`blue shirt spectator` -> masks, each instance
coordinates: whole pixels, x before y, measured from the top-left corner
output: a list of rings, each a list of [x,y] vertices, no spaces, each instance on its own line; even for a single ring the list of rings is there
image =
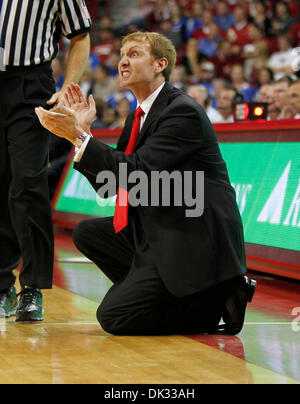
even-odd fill
[[[221,30],[225,32],[232,26],[235,24],[235,20],[234,15],[230,13],[228,5],[226,1],[222,0],[218,1],[216,9],[217,11],[215,19],[215,21],[218,25]]]
[[[120,91],[117,91],[109,96],[106,100],[109,105],[113,108],[116,109],[118,103],[121,99],[126,98],[128,101],[130,105],[130,112],[134,111],[137,107],[137,100],[136,98],[130,90],[125,90],[121,89]]]

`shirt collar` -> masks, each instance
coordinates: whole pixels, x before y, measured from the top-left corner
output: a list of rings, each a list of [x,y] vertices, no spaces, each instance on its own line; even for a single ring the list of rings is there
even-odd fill
[[[144,117],[148,114],[154,102],[158,96],[165,84],[165,82],[160,86],[145,100],[139,105],[136,107],[141,107],[145,114]]]

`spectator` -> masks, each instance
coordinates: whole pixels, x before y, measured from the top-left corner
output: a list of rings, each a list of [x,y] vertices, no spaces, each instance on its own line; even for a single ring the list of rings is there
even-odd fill
[[[283,112],[285,117],[288,118],[292,117],[292,118],[296,119],[300,119],[300,80],[298,80],[291,84],[291,85],[288,90],[288,95],[287,95],[289,102],[286,108]]]
[[[109,105],[105,105],[97,104],[96,106],[97,116],[95,120],[93,121],[92,125],[92,129],[115,129],[119,127],[118,118],[118,114],[116,110]]]
[[[177,50],[184,44],[186,40],[185,35],[185,18],[180,14],[181,12],[179,6],[175,3],[171,7],[172,12],[171,14],[172,18],[161,22],[159,28],[160,33],[172,41],[172,42]]]
[[[210,30],[210,26],[214,21],[214,16],[212,12],[208,10],[205,10],[203,13],[203,26],[197,29],[192,33],[192,37],[198,40],[198,41],[202,39],[207,38],[208,35]]]
[[[127,10],[124,18],[122,27],[119,28],[119,35],[125,35],[129,32],[140,29],[144,30],[147,29],[147,18],[152,11],[152,5],[146,0],[138,0],[138,8],[131,8]]]
[[[259,42],[253,44],[253,51],[252,55],[248,54],[248,56],[244,62],[245,76],[253,81],[257,78],[258,72],[264,68],[267,64],[269,59],[269,48],[268,44],[264,41],[259,41]],[[272,73],[272,77],[273,77],[273,73],[271,72]]]
[[[181,6],[185,15],[189,17],[189,16],[193,15],[194,8],[194,4],[198,2],[201,2],[201,0],[176,0],[174,1],[178,2]]]
[[[230,79],[230,75],[231,69],[234,64],[238,64],[243,62],[243,59],[238,55],[232,53],[231,45],[229,41],[225,39],[221,39],[218,43],[217,48],[217,54],[209,60],[214,64],[216,71],[216,77],[222,78],[228,80]]]
[[[116,108],[118,116],[117,120],[118,124],[118,127],[123,128],[124,128],[126,120],[130,112],[130,105],[129,101],[125,98],[121,98],[117,103],[117,108]]]
[[[198,42],[198,50],[208,58],[210,58],[216,56],[218,43],[221,39],[220,33],[219,32],[219,28],[217,24],[213,22],[214,23],[211,23],[209,27],[209,31],[206,38],[200,39]]]
[[[194,85],[196,86],[192,86],[187,90],[187,94],[198,102],[198,104],[202,106],[211,122],[214,123],[219,123],[223,121],[223,118],[219,112],[214,108],[210,105],[210,98],[209,94],[207,90],[204,86],[200,85]]]
[[[99,62],[100,64],[104,64],[107,60],[108,59],[110,54],[115,50],[115,37],[114,32],[112,28],[104,27],[103,26],[100,30],[99,35],[100,33],[100,39],[97,45],[93,46],[91,52],[99,58]]]
[[[216,110],[217,108],[217,101],[219,97],[221,92],[228,86],[228,82],[222,78],[218,78],[218,77],[213,80],[213,90],[212,105]]]
[[[274,102],[274,89],[273,85],[269,84],[265,84],[261,86],[257,96],[257,102],[267,103],[269,104],[273,102]]]
[[[232,43],[233,47],[233,53],[240,53],[244,46],[250,42],[248,31],[248,22],[247,15],[244,8],[240,6],[234,8],[235,23],[227,32],[227,36],[228,40]]]
[[[176,47],[177,49],[186,42],[187,38],[186,37],[186,27],[187,19],[184,14],[183,9],[179,3],[173,3],[170,7],[171,18],[170,18],[172,25],[172,31],[173,35],[177,34],[176,35],[177,40],[176,41],[177,46]]]
[[[261,87],[259,92],[258,94],[257,101],[260,102],[264,103],[268,103],[268,120],[274,120],[278,119],[280,112],[276,106],[275,103],[275,97],[274,86],[269,84],[266,84]]]
[[[110,16],[106,15],[103,15],[99,20],[99,25],[101,28],[102,29],[108,29],[112,31],[113,33],[115,30],[114,22],[113,20]]]
[[[259,0],[254,3],[252,10],[253,10],[251,14],[251,22],[261,29],[264,35],[265,36],[270,37],[271,35],[271,19],[268,17],[267,12],[267,8],[263,1]]]
[[[257,76],[258,82],[258,87],[260,87],[267,84],[272,84],[274,80],[274,76],[272,70],[267,67],[263,67],[262,69],[258,71],[258,78]]]
[[[222,123],[230,123],[234,122],[233,109],[233,105],[234,99],[238,93],[236,89],[232,87],[227,86],[227,88],[226,88],[220,92],[217,102],[218,102],[218,111],[222,117]]]
[[[186,54],[186,60],[182,62],[186,65],[186,66],[188,74],[189,74],[194,77],[197,76],[198,72],[198,67],[199,63],[205,59],[206,59],[204,55],[200,53],[198,53],[198,41],[194,38],[190,38],[187,45]]]
[[[248,27],[249,43],[244,46],[243,51],[243,55],[245,58],[249,58],[253,57],[255,53],[255,49],[258,47],[262,47],[267,48],[271,45],[267,40],[261,28],[253,23],[252,23],[248,25]]]
[[[130,110],[133,111],[135,110],[137,106],[137,102],[136,98],[131,91],[124,88],[125,87],[120,87],[119,77],[118,76],[115,80],[116,90],[111,94],[107,98],[107,103],[116,110],[118,102],[122,99],[126,98],[130,104]]]
[[[94,72],[99,65],[100,64],[99,57],[95,54],[91,52],[90,53],[88,62],[88,66],[90,66],[91,67]]]
[[[290,15],[295,18],[298,18],[300,14],[300,5],[298,0],[286,0],[284,1],[288,4],[289,8]]]
[[[245,102],[250,102],[255,96],[257,92],[257,89],[252,86],[245,80],[244,71],[243,65],[239,64],[233,66],[231,73],[231,79],[232,85],[239,93],[243,95]]]
[[[285,76],[274,83],[274,91],[275,105],[279,112],[277,119],[283,119],[287,117],[283,114],[283,112],[285,108],[289,103],[288,94],[289,87],[292,85],[293,81],[289,76]]]
[[[60,91],[63,85],[64,81],[63,63],[62,62],[60,58],[56,57],[52,62],[51,65],[53,72],[53,76],[55,83],[56,88],[56,92]]]
[[[151,12],[147,17],[147,24],[151,31],[154,31],[159,29],[161,22],[172,19],[171,18],[171,14],[170,9],[168,2],[168,0],[157,0],[157,1],[153,8]]]
[[[296,21],[295,21],[290,30],[290,33],[292,37],[293,41],[293,44],[294,42],[295,46],[299,46],[300,44],[300,20]]]
[[[277,80],[285,75],[293,74],[294,72],[291,65],[291,61],[293,56],[292,39],[290,35],[286,34],[283,34],[278,37],[278,47],[279,51],[272,54],[268,63],[268,67],[270,67],[274,74],[275,80]]]
[[[88,98],[89,95],[93,93],[94,81],[94,76],[92,68],[88,66],[85,70],[79,82],[82,91],[86,98]]]
[[[230,12],[229,7],[226,1],[224,0],[220,0],[217,2],[216,9],[216,14],[215,21],[218,25],[222,31],[226,32],[230,27],[234,25],[235,21],[233,14]]]
[[[272,33],[275,37],[283,33],[287,33],[289,30],[294,20],[290,13],[290,9],[288,4],[284,1],[276,1],[274,9],[274,17],[272,21]]]
[[[215,78],[215,69],[214,65],[210,62],[206,61],[201,63],[198,66],[198,84],[200,84],[204,86],[208,91],[211,97],[215,96],[214,95],[213,79]]]
[[[108,67],[104,65],[99,65],[96,70],[95,75],[95,83],[93,89],[93,94],[95,99],[99,100],[101,99],[105,101],[115,90],[116,88],[115,79],[110,76],[110,71]]]
[[[174,85],[173,86],[185,92],[186,90],[186,84],[187,78],[186,71],[183,65],[178,65],[180,66],[176,66],[173,70],[170,78],[170,82]]]
[[[187,19],[186,26],[186,38],[189,39],[194,31],[200,28],[202,28],[203,24],[203,18],[204,8],[202,2],[198,0],[195,0],[193,6],[192,11],[192,15]]]
[[[115,77],[117,77],[118,73],[118,65],[120,60],[120,56],[118,51],[117,53],[116,51],[110,54],[105,64],[109,68],[110,76]]]

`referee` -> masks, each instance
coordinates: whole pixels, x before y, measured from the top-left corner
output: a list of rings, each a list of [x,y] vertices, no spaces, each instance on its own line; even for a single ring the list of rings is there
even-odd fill
[[[50,106],[63,101],[64,92],[69,83],[78,81],[84,70],[89,56],[90,48],[89,32],[91,28],[91,21],[84,0],[0,0],[0,162],[0,316],[7,317],[16,314],[16,321],[43,321],[44,315],[41,289],[52,289],[54,245],[51,211],[47,178],[47,166],[49,134],[41,127],[33,109],[38,105]],[[70,39],[70,48],[66,66],[65,81],[61,90],[55,93],[55,85],[52,75],[51,62],[58,52],[59,42],[62,35]],[[14,270],[22,260],[20,276],[21,292],[19,301],[16,294]]]

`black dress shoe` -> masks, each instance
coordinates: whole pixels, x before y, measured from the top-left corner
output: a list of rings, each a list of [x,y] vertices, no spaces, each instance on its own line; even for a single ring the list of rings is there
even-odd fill
[[[24,287],[20,293],[20,299],[19,306],[16,313],[16,322],[23,322],[44,321],[44,314],[42,298],[42,294],[40,290],[36,288]]]
[[[240,333],[243,327],[247,303],[252,301],[253,297],[255,293],[256,287],[257,282],[245,276],[241,279],[241,283],[236,288],[232,295],[227,299],[226,303],[226,307],[225,311],[222,316],[225,324],[218,327],[216,334],[227,335],[236,335]]]

